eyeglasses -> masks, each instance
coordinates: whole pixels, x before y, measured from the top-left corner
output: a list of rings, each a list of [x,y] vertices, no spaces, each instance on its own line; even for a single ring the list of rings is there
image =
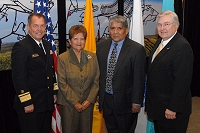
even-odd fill
[[[175,23],[173,22],[171,23],[166,23],[162,24],[158,23],[157,26],[157,27],[161,28],[162,26],[166,28],[167,26],[168,28],[171,24]]]

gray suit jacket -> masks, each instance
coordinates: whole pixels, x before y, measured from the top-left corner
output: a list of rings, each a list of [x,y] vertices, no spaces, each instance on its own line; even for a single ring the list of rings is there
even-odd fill
[[[143,46],[133,41],[128,38],[125,38],[124,42],[121,49],[117,62],[114,73],[112,82],[113,90],[113,95],[116,108],[116,110],[119,115],[127,113],[130,113],[132,108],[132,103],[138,104],[142,104],[143,102],[144,89],[145,75],[145,68],[146,56],[145,51]],[[105,89],[107,70],[107,59],[111,44],[112,39],[107,39],[107,40],[100,42],[97,47],[97,56],[99,64],[100,70],[100,80],[99,101],[99,106],[100,110],[102,110],[104,99]]]

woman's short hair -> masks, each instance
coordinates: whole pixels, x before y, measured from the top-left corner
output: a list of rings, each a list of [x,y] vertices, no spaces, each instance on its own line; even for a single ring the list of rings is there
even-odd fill
[[[79,33],[82,33],[84,37],[85,40],[87,37],[87,32],[86,28],[82,25],[76,25],[72,26],[69,30],[69,37],[70,41],[73,37],[73,36]]]

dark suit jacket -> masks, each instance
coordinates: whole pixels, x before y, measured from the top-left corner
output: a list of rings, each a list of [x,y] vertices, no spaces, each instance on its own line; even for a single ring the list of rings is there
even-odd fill
[[[147,82],[146,108],[148,116],[153,119],[159,120],[160,119],[165,119],[165,112],[166,108],[172,111],[177,112],[177,119],[188,117],[191,113],[191,102],[190,85],[192,76],[193,64],[193,53],[191,48],[187,40],[180,34],[176,33],[175,35],[156,57],[152,63],[151,62],[153,54],[160,43],[162,39],[158,39],[151,53],[148,61]]]
[[[125,38],[124,42],[121,49],[117,62],[114,73],[112,82],[113,90],[113,95],[116,108],[116,110],[119,115],[132,112],[131,111],[132,105],[132,103],[138,104],[142,104],[143,102],[144,89],[145,73],[145,64],[146,56],[145,51],[143,46],[133,41],[128,38]],[[97,56],[99,64],[100,70],[100,78],[99,103],[99,107],[101,111],[103,109],[102,108],[104,100],[105,89],[107,70],[107,59],[111,44],[112,39],[108,39],[104,41],[99,43],[97,47]]]
[[[53,57],[51,49],[51,44],[43,39],[43,45],[45,49],[46,53],[46,61],[42,58],[45,58],[45,56],[42,56],[41,50],[38,45],[33,38],[29,35],[27,35],[24,39],[20,41],[15,43],[13,48],[12,51],[12,75],[14,86],[16,91],[16,95],[14,105],[15,109],[20,110],[24,110],[24,107],[29,105],[34,104],[34,111],[40,112],[45,111],[49,111],[53,109],[54,105],[53,100],[53,96],[54,92],[53,89],[53,85],[55,82],[55,76],[53,64]],[[22,97],[24,101],[22,102],[19,100],[19,96],[23,96]],[[30,98],[29,96],[31,96],[31,100]]]

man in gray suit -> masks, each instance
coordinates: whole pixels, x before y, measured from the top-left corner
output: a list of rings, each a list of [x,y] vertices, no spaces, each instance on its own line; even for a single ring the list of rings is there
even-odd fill
[[[110,19],[109,24],[109,32],[111,38],[106,40],[99,43],[97,49],[97,56],[99,64],[100,70],[100,79],[99,102],[99,108],[101,112],[103,109],[103,113],[108,133],[133,133],[135,129],[137,122],[138,113],[140,109],[143,102],[143,97],[145,77],[145,64],[146,56],[145,51],[143,46],[132,40],[127,37],[128,31],[128,24],[126,18],[122,16],[118,15]]]
[[[147,85],[146,106],[147,114],[150,118],[154,120],[155,133],[184,133],[186,132],[190,114],[191,114],[191,102],[190,85],[192,77],[193,63],[193,53],[189,43],[181,34],[177,32],[179,26],[179,22],[178,17],[174,12],[170,11],[165,11],[158,14],[157,25],[157,30],[160,37],[157,41],[149,57],[148,64],[147,81]],[[160,50],[160,45],[162,47]]]

